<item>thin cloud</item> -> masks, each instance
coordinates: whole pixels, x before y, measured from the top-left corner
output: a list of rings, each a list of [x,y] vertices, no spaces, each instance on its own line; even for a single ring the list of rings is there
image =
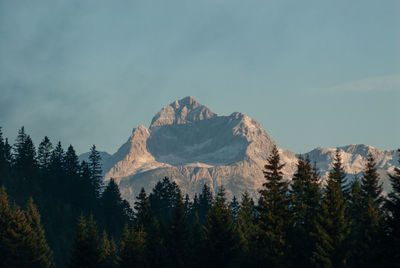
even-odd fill
[[[326,88],[322,89],[329,92],[344,92],[348,91],[355,92],[363,92],[370,91],[368,92],[389,91],[400,91],[400,74],[395,74],[397,75],[392,75],[373,77],[361,80],[359,80],[331,87]]]

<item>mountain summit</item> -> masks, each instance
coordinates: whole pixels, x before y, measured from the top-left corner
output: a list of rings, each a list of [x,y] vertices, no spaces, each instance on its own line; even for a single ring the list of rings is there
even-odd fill
[[[211,110],[204,106],[198,103],[191,95],[180,100],[175,101],[169,105],[162,108],[153,118],[150,127],[150,129],[157,127],[162,126],[177,124],[184,124],[193,123],[197,121],[209,119],[218,116],[211,111]]]
[[[114,155],[110,156],[104,161],[103,167],[106,181],[113,177],[118,182],[123,197],[132,203],[142,187],[147,191],[151,190],[157,181],[166,176],[175,181],[183,191],[191,196],[200,191],[205,182],[215,191],[221,185],[225,185],[228,195],[240,196],[245,190],[256,198],[264,180],[262,171],[275,142],[266,132],[257,121],[240,112],[235,112],[227,116],[218,116],[205,106],[199,103],[192,97],[186,97],[162,108],[153,118],[149,128],[142,125],[134,129],[128,139],[118,150]],[[364,166],[368,152],[372,153],[376,159],[381,176],[387,179],[387,171],[392,171],[397,162],[395,151],[384,151],[365,145],[350,145],[340,148],[346,173],[352,174],[351,178],[360,173]],[[316,148],[309,153],[310,160],[316,163],[323,178],[331,167],[335,148]],[[285,163],[283,171],[286,178],[290,179],[296,169],[297,157],[295,153],[288,150],[280,149],[281,160]]]
[[[168,176],[179,184],[186,193],[191,194],[200,191],[205,182],[214,190],[221,185],[226,186],[228,193],[237,195],[247,190],[256,195],[256,189],[260,187],[263,181],[262,168],[275,142],[263,129],[259,123],[242,113],[236,112],[228,116],[218,116],[205,106],[199,103],[192,97],[186,97],[162,108],[153,118],[149,128],[142,126],[135,128],[127,141],[104,163],[105,180],[112,178],[119,182],[121,191],[125,198],[132,201],[142,186],[150,190],[159,179]]]

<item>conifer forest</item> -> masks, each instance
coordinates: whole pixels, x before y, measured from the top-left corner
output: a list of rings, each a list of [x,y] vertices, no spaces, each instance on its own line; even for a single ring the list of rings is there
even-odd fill
[[[171,178],[163,177],[149,193],[142,189],[133,206],[122,198],[115,180],[103,181],[100,155],[95,146],[91,147],[89,161],[80,163],[72,144],[67,147],[44,136],[37,149],[22,126],[13,145],[0,133],[0,267],[222,267],[400,267],[400,168],[390,174],[391,192],[384,194],[374,158],[370,154],[361,176],[357,178],[345,176],[340,151],[336,151],[332,167],[326,180],[322,183],[319,171],[306,155],[299,158],[296,171],[291,180],[284,180],[282,170],[285,164],[281,161],[278,148],[273,149],[263,170],[265,179],[256,201],[247,193],[229,200],[222,185],[214,195],[208,185],[204,185],[202,191],[193,196],[187,196]]]

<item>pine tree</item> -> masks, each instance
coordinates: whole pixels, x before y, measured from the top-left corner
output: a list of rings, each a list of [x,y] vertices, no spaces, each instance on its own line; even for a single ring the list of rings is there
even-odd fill
[[[32,245],[32,229],[30,225],[26,216],[25,212],[21,209],[14,203],[14,205],[11,211],[11,217],[9,220],[9,228],[7,231],[5,239],[8,250],[6,255],[6,259],[3,263],[4,267],[30,267],[34,262],[31,255]]]
[[[79,163],[78,157],[72,145],[70,145],[67,150],[63,158],[64,167],[66,171],[68,176],[74,177],[77,176],[80,168]]]
[[[189,225],[191,228],[195,225],[196,219],[197,216],[197,221],[199,221],[199,199],[197,194],[196,192],[193,198],[193,202],[191,204],[190,209],[188,215],[188,219]]]
[[[185,195],[184,203],[184,207],[185,213],[187,216],[188,218],[191,212],[192,206],[192,202],[191,202],[188,194]]]
[[[388,256],[390,260],[390,264],[394,266],[400,262],[400,253],[398,249],[400,248],[400,168],[396,167],[393,173],[389,174],[392,190],[389,194],[386,203],[386,207],[389,213],[387,221],[387,229],[388,239],[387,246]],[[400,148],[398,151],[398,160],[400,165]]]
[[[91,182],[96,193],[96,197],[99,198],[100,196],[101,191],[102,187],[102,171],[101,158],[100,153],[96,150],[96,146],[94,145],[93,145],[90,150],[89,161],[89,166],[91,174]]]
[[[111,262],[112,262],[110,266],[112,267],[116,267],[118,265],[119,261],[118,250],[117,246],[113,237],[111,237],[110,242],[110,251],[109,258]]]
[[[234,196],[232,200],[229,205],[229,207],[231,211],[235,224],[236,223],[238,212],[240,207],[239,202],[238,202],[236,197]]]
[[[193,199],[192,210],[195,209],[197,211],[199,204],[199,199],[197,194],[196,192]]]
[[[124,231],[123,237],[121,242],[120,263],[120,267],[124,268],[125,267],[147,267],[146,256],[146,234],[142,229],[135,230],[135,227],[130,227],[126,224]]]
[[[59,141],[54,149],[51,153],[51,158],[50,162],[51,172],[54,172],[58,170],[62,170],[64,168],[63,164],[64,156],[64,151],[61,142]]]
[[[12,146],[9,144],[8,139],[9,138],[6,138],[4,144],[4,152],[5,158],[9,166],[11,166],[11,165],[13,161],[12,150]]]
[[[282,169],[285,165],[280,163],[280,158],[278,150],[275,145],[265,167],[264,174],[266,181],[263,185],[263,189],[259,191],[261,195],[258,208],[260,217],[259,222],[259,232],[257,242],[257,247],[259,259],[261,262],[274,267],[284,265],[286,259],[286,255],[288,251],[287,238],[288,219],[289,211],[288,213],[289,206],[287,194],[288,192],[288,183],[283,180],[283,176]]]
[[[14,204],[13,208],[10,207],[6,191],[3,186],[0,190],[0,267],[51,267],[52,265],[51,253],[44,236],[44,232],[40,223],[40,216],[31,199],[28,204],[27,211],[24,211]]]
[[[14,147],[14,167],[19,170],[21,171],[25,169],[29,169],[35,166],[36,166],[36,152],[34,148],[33,143],[29,135],[25,134],[25,130],[22,126],[18,133]]]
[[[94,218],[93,214],[91,214],[88,221],[87,222],[87,230],[88,234],[86,243],[87,245],[88,258],[92,264],[90,265],[94,265],[94,264],[98,265],[100,258],[99,239],[97,227],[97,224]]]
[[[103,230],[103,234],[101,238],[100,245],[100,260],[99,260],[101,268],[102,267],[108,267],[111,250],[110,242],[108,238],[106,230]]]
[[[238,238],[237,234],[235,231],[233,219],[225,196],[225,190],[223,186],[221,186],[213,203],[211,208],[208,213],[205,229],[206,245],[206,251],[204,257],[208,259],[207,266],[222,267],[230,267],[234,263],[234,259],[239,251]]]
[[[167,231],[165,231],[163,227],[162,229],[158,220],[153,218],[151,225],[147,229],[150,231],[146,235],[146,241],[147,257],[147,261],[150,267],[162,267],[166,266],[169,260],[166,258],[168,257],[166,245],[166,237]]]
[[[114,242],[112,238],[111,242],[108,238],[106,231],[104,229],[103,233],[100,246],[100,258],[99,263],[100,261],[100,267],[108,268],[112,268],[117,267],[118,263],[118,259],[117,250]]]
[[[292,180],[292,185],[290,193],[291,204],[290,207],[292,227],[290,237],[292,263],[302,267],[308,267],[312,266],[312,261],[311,259],[312,253],[315,249],[315,246],[317,235],[316,223],[318,218],[321,195],[319,184],[318,182],[319,178],[318,174],[312,166],[308,157],[305,159],[300,156],[297,165],[297,170]]]
[[[42,191],[44,196],[42,197],[45,202],[49,200],[51,200],[49,188],[48,181],[52,176],[50,168],[51,160],[51,156],[53,148],[52,144],[47,136],[45,136],[41,143],[39,145],[37,155],[37,160],[40,173],[40,187]]]
[[[176,202],[174,208],[172,217],[169,228],[169,238],[167,241],[168,255],[172,267],[186,267],[188,264],[188,247],[189,243],[188,239],[189,235],[189,230],[187,226],[187,217],[186,215],[183,201],[182,196],[179,189]]]
[[[381,259],[379,250],[381,247],[381,238],[383,238],[382,219],[380,213],[380,206],[382,198],[381,196],[382,190],[382,184],[379,183],[379,177],[373,156],[369,153],[367,161],[361,180],[361,196],[362,206],[360,223],[360,231],[359,242],[361,256],[359,256],[358,264],[362,266],[379,265]]]
[[[0,126],[0,170],[4,169],[4,167],[6,162],[5,157],[5,146],[3,136],[2,129]]]
[[[198,206],[194,207],[198,209],[197,210],[200,225],[204,225],[206,221],[208,212],[212,205],[213,200],[213,196],[210,187],[206,184],[204,184],[202,190],[201,194],[199,195]]]
[[[88,267],[89,264],[87,263],[86,256],[87,251],[86,248],[86,242],[88,235],[87,226],[85,217],[81,214],[79,218],[78,219],[78,229],[76,233],[75,238],[74,244],[72,249],[71,258],[70,258],[68,266],[72,268],[73,267]]]
[[[363,205],[361,185],[359,180],[356,176],[352,184],[348,208],[348,213],[350,222],[351,232],[350,230],[349,241],[350,246],[349,257],[349,265],[356,267],[360,266],[361,257],[364,246],[364,241],[361,240],[362,235],[362,231]]]
[[[100,251],[98,246],[98,242],[97,229],[96,224],[92,215],[87,222],[85,218],[82,214],[78,219],[78,229],[76,233],[75,239],[71,255],[68,266],[71,267],[98,267],[100,258]]]
[[[163,180],[158,182],[153,189],[149,197],[150,204],[152,213],[153,213],[153,217],[159,221],[162,233],[164,230],[168,225],[172,215],[174,205],[175,205],[179,189],[178,185],[174,182],[171,182],[167,176]]]
[[[26,196],[38,196],[39,192],[38,173],[38,168],[36,156],[36,150],[34,146],[33,142],[29,135],[25,134],[24,126],[19,131],[13,150],[13,166],[15,181],[12,185],[13,187],[12,192],[14,197],[18,203],[26,203]]]
[[[135,201],[134,206],[135,211],[136,211],[135,215],[135,219],[134,221],[136,226],[143,229],[148,232],[147,228],[152,225],[153,220],[151,215],[149,198],[148,197],[143,187],[142,187],[140,192],[138,196],[136,198],[137,201]]]
[[[329,177],[333,180],[340,185],[341,190],[342,194],[346,201],[348,195],[350,191],[350,185],[346,177],[346,176],[342,162],[341,154],[339,148],[336,148],[336,150],[334,158],[332,170],[329,173]]]
[[[363,206],[362,199],[362,190],[360,181],[358,177],[355,177],[351,185],[351,192],[349,206],[348,205],[349,213],[348,213],[351,217],[351,221],[353,224],[353,221],[361,219],[362,207]]]
[[[133,222],[134,220],[134,212],[130,205],[130,204],[127,200],[123,199],[121,203],[121,205],[124,217],[124,219],[125,217],[127,222]]]
[[[10,172],[11,166],[13,162],[12,147],[9,143],[8,140],[8,138],[6,138],[4,144],[4,155],[6,163],[6,167],[8,168],[8,173]]]
[[[123,203],[120,192],[118,186],[115,182],[114,179],[110,179],[108,184],[101,196],[100,201],[102,208],[104,223],[108,230],[111,235],[118,237],[122,232],[122,226],[129,221],[129,216],[125,214]]]
[[[201,226],[199,222],[199,218],[197,212],[195,212],[194,217],[194,221],[193,226],[191,230],[189,243],[190,249],[190,265],[188,266],[195,267],[204,267],[204,260],[203,256],[206,251],[205,248],[205,240],[203,226]]]
[[[38,210],[34,203],[32,198],[30,198],[27,205],[26,216],[27,220],[30,225],[32,231],[29,237],[29,241],[31,249],[29,253],[30,257],[32,260],[30,265],[34,267],[52,267],[53,265],[52,252],[49,247],[46,240],[45,236],[45,232],[41,224],[40,217]]]
[[[6,267],[8,257],[10,254],[9,252],[10,248],[9,244],[9,242],[10,244],[8,230],[9,232],[10,228],[12,213],[9,203],[7,194],[4,186],[3,185],[0,189],[0,256],[4,256],[0,259],[0,267]]]
[[[86,161],[82,161],[79,168],[79,183],[75,183],[75,187],[79,185],[79,189],[75,189],[76,200],[79,200],[80,204],[80,209],[87,213],[93,212],[94,209],[98,207],[99,203],[96,194],[97,194],[96,190],[92,184],[91,173],[89,165]],[[99,212],[96,209],[95,212]]]
[[[72,145],[70,145],[67,150],[62,159],[63,163],[64,173],[64,180],[62,181],[63,191],[63,199],[71,203],[77,207],[81,207],[86,208],[87,201],[85,197],[85,193],[83,193],[84,187],[82,187],[81,181],[79,178],[80,167],[79,163],[78,158]],[[75,193],[75,197],[70,195],[71,191]]]
[[[258,231],[256,221],[256,216],[254,202],[246,191],[242,196],[242,198],[238,212],[237,221],[237,230],[239,237],[240,241],[241,253],[241,264],[244,266],[252,266],[252,258],[253,250],[255,247],[254,242],[256,238]]]
[[[316,248],[313,253],[312,261],[318,266],[333,267],[344,267],[347,263],[347,253],[348,251],[346,243],[349,233],[349,227],[348,220],[346,216],[346,204],[343,191],[345,186],[344,180],[345,176],[343,170],[339,151],[337,149],[333,165],[333,169],[329,172],[328,177],[327,184],[321,206],[321,212],[317,224],[318,240],[316,243]]]
[[[371,153],[369,153],[367,158],[367,162],[361,179],[361,186],[364,197],[366,199],[370,198],[372,203],[376,206],[379,206],[381,202],[382,186],[382,185],[379,181],[379,175],[378,175],[375,161]]]
[[[7,149],[8,149],[6,144],[4,141],[1,128],[0,126],[0,186],[8,184],[9,180],[10,164],[7,158]]]
[[[150,202],[150,198],[145,192],[143,187],[137,197],[137,200],[134,204],[135,212],[134,221],[137,229],[143,231],[146,235],[146,246],[147,252],[151,252],[151,255],[147,255],[147,261],[150,267],[154,267],[163,266],[165,262],[166,254],[164,236],[166,236],[161,233],[159,221],[153,217],[152,207]],[[159,187],[162,188],[161,186],[159,183]],[[152,202],[155,202],[154,198]],[[160,193],[156,195],[159,196]]]
[[[38,152],[38,163],[40,168],[42,172],[48,173],[51,161],[51,156],[53,149],[53,148],[52,144],[47,136],[46,135],[40,144],[39,143]]]
[[[56,200],[65,199],[66,194],[64,190],[67,182],[64,165],[64,151],[62,147],[60,140],[56,146],[51,153],[50,163],[49,168],[49,175],[46,179],[46,181],[44,185],[46,193],[50,195],[49,199],[53,202]]]
[[[53,267],[52,253],[46,241],[43,228],[40,222],[40,216],[31,198],[28,203],[26,212],[22,210],[14,204],[13,208],[10,207],[5,189],[3,186],[0,191],[0,257],[0,267]]]

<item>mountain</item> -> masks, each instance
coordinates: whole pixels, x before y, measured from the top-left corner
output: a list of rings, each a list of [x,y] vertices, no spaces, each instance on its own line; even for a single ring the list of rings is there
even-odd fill
[[[367,157],[369,153],[373,156],[376,162],[379,174],[384,184],[384,191],[386,192],[390,191],[390,183],[388,179],[388,172],[392,173],[395,167],[399,166],[397,150],[382,150],[363,144],[359,144],[357,145],[350,145],[339,147],[345,172],[348,174],[347,178],[351,180],[355,177],[360,177],[365,166]],[[316,148],[308,153],[311,160],[316,162],[322,176],[326,177],[329,170],[335,154],[336,148]]]
[[[256,198],[264,180],[262,171],[268,156],[276,142],[268,135],[258,122],[242,113],[235,112],[227,116],[218,116],[205,106],[200,104],[192,97],[186,97],[162,108],[153,118],[149,128],[142,125],[134,129],[126,142],[112,156],[106,155],[103,165],[106,181],[114,177],[118,183],[123,197],[132,203],[142,186],[149,192],[157,181],[166,176],[171,178],[181,187],[183,191],[191,196],[195,193],[200,191],[205,182],[215,191],[221,184],[226,187],[228,195],[240,196],[246,190]],[[351,145],[340,148],[346,173],[356,175],[360,173],[365,163],[367,154],[371,152],[376,158],[380,174],[387,179],[387,171],[391,171],[398,164],[395,151],[384,151],[365,145]],[[333,158],[336,148],[317,148],[308,153],[311,160],[316,162],[322,176],[325,177]],[[297,156],[293,151],[280,149],[282,162],[286,163],[283,172],[288,180],[296,170]]]
[[[162,108],[154,117],[149,128],[142,126],[135,128],[127,141],[108,161],[103,168],[107,171],[105,179],[115,178],[119,183],[122,195],[131,202],[142,186],[149,191],[160,178],[167,176],[175,180],[185,192],[191,195],[200,191],[205,182],[214,190],[221,185],[226,186],[229,193],[236,194],[249,190],[255,195],[263,180],[262,168],[272,147],[276,144],[256,121],[241,113],[233,113],[228,116],[218,116],[206,107],[200,104],[192,97],[187,97]]]

